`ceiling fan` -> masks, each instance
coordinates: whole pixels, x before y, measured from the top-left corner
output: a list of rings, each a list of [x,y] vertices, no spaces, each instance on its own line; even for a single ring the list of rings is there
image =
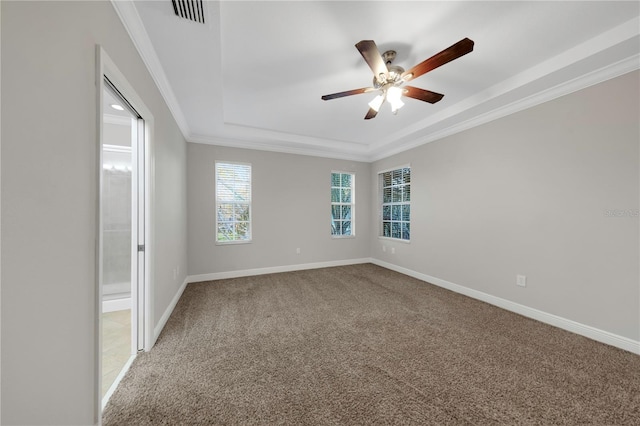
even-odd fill
[[[431,103],[435,103],[441,100],[444,95],[426,90],[410,86],[403,86],[403,84],[468,53],[473,51],[474,41],[465,38],[420,63],[407,71],[392,63],[396,56],[396,52],[392,50],[387,51],[381,54],[373,40],[363,40],[355,45],[373,72],[373,87],[367,87],[321,96],[324,101],[359,94],[376,91],[380,92],[369,104],[369,110],[365,116],[365,120],[374,118],[384,102],[388,101],[394,114],[404,105],[400,97],[404,96]]]

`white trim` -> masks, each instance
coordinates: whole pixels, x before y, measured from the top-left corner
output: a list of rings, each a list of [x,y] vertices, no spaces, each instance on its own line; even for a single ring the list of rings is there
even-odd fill
[[[159,336],[171,315],[183,293],[189,281],[187,276],[176,293],[173,298],[155,327],[153,331],[153,339],[151,343],[151,348],[155,344]]]
[[[369,161],[369,157],[368,152],[364,146],[360,146],[358,150],[344,148],[348,145],[354,142],[343,141],[341,147],[327,144],[334,141],[326,141],[321,145],[312,147],[300,144],[292,145],[285,145],[280,141],[266,141],[262,139],[255,141],[251,141],[246,139],[242,139],[238,136],[231,136],[225,137],[191,134],[186,140],[191,143],[257,150],[257,151],[274,152],[317,157],[366,162]]]
[[[374,264],[418,279],[495,306],[571,332],[633,353],[640,354],[640,341],[638,341],[587,325],[520,304],[431,276],[373,258],[360,258],[347,260],[322,262],[251,269],[194,275],[188,276],[163,317],[156,330],[156,335],[158,335],[172,312],[187,283],[210,281],[275,273],[368,263]]]
[[[2,349],[2,343],[1,333],[2,327],[1,314],[0,317],[0,365],[2,365],[1,359]],[[1,270],[1,261],[0,261],[0,305],[1,307],[2,291],[1,279],[2,275]],[[1,151],[2,153],[1,145],[1,135],[0,137],[0,176],[2,176],[1,169]],[[2,211],[1,204],[2,197],[1,196],[1,189],[0,190],[0,212]],[[0,403],[0,421],[2,418],[2,408]],[[2,401],[1,386],[0,387],[0,401]],[[0,54],[0,70],[2,69],[1,64],[2,60]],[[0,227],[0,241],[2,241],[1,236],[1,224]],[[1,252],[0,248],[0,260],[2,260]],[[2,115],[0,110],[0,123]],[[1,212],[0,215],[0,224],[2,223],[1,218]],[[0,177],[0,186],[2,189],[1,181]],[[0,23],[1,21],[1,11],[0,13]],[[0,101],[1,99],[1,90],[0,92]],[[0,382],[1,380],[1,371],[0,373]],[[0,39],[0,46],[2,45]],[[0,6],[0,11],[2,9]],[[2,81],[1,77],[0,81]],[[0,128],[1,130],[1,123]],[[1,106],[1,100],[0,103]]]
[[[358,259],[352,259],[301,264],[286,265],[273,267],[257,268],[253,269],[229,271],[205,274],[193,275],[187,276],[187,281],[190,283],[219,280],[224,279],[243,277],[260,275],[305,270],[330,267],[351,265],[367,263],[371,263],[371,258],[360,258]]]
[[[224,123],[224,134],[214,136],[193,134],[181,109],[148,34],[133,2],[112,0],[112,4],[177,123],[187,142],[296,154],[368,162],[373,162],[471,128],[607,80],[640,68],[638,54],[625,58],[614,64],[604,66],[544,91],[488,111],[478,116],[422,137],[414,137],[411,133],[427,130],[438,117],[431,117],[403,130],[401,134],[396,134],[369,147],[353,141],[341,141],[297,135],[262,129],[256,129],[232,123]],[[447,118],[454,117],[472,108],[478,107],[489,100],[512,92],[544,78],[551,78],[572,65],[610,49],[638,35],[639,18],[635,17],[556,56],[488,89],[486,93],[480,93],[444,112]],[[404,138],[408,139],[407,143],[399,142]],[[327,151],[326,147],[331,147],[333,151]],[[214,22],[210,17],[209,26]]]
[[[103,264],[103,234],[101,230],[103,219],[101,207],[102,181],[103,154],[102,150],[103,140],[103,130],[104,124],[103,120],[104,80],[104,57],[99,44],[96,48],[96,73],[95,77],[97,122],[96,127],[96,152],[95,157],[97,174],[94,181],[96,193],[95,198],[96,230],[95,248],[96,266],[94,282],[97,286],[94,308],[97,319],[94,326],[95,343],[97,347],[95,357],[97,358],[94,373],[95,384],[94,389],[94,415],[99,425],[102,425],[102,348],[103,341],[102,336],[103,321],[102,316],[102,306],[103,290],[102,286]]]
[[[374,149],[367,161],[374,162],[423,145],[493,121],[572,93],[620,76],[640,68],[640,55],[637,54],[633,56],[570,80],[529,96],[498,107],[479,115],[427,135],[413,139],[406,143],[389,143],[388,147],[383,145],[379,150]]]
[[[159,322],[154,333],[157,339],[188,283],[202,282],[275,273],[287,272],[338,266],[343,266],[367,263],[371,263],[438,286],[524,316],[568,331],[636,354],[640,354],[640,341],[635,340],[555,315],[472,289],[402,267],[374,258],[360,258],[344,260],[280,266],[194,275],[187,276],[185,280]]]
[[[101,410],[103,410],[122,379],[125,375],[129,369],[136,357],[136,355],[134,352],[127,361],[118,375],[108,390],[105,394],[101,401]],[[99,419],[100,424],[103,422]]]
[[[122,125],[131,126],[131,120],[133,120],[129,117],[118,116],[104,113],[103,116],[103,120],[105,123],[117,125]]]
[[[107,144],[103,144],[102,147],[104,151],[111,152],[122,153],[126,153],[131,154],[132,150],[130,146],[113,145]]]
[[[131,309],[132,306],[131,301],[131,296],[127,298],[123,298],[110,300],[102,300],[102,313],[105,313]]]
[[[145,193],[145,242],[145,261],[143,266],[145,275],[145,279],[143,284],[144,290],[142,297],[144,301],[143,320],[145,332],[143,336],[137,336],[144,340],[144,349],[148,351],[151,347],[150,342],[152,338],[151,322],[153,318],[153,284],[153,238],[154,226],[153,222],[154,196],[154,151],[152,142],[155,122],[153,114],[103,48],[98,45],[97,50],[100,65],[98,71],[97,84],[101,93],[103,89],[103,75],[107,76],[134,109],[142,116],[145,125],[144,132],[145,139],[144,143],[146,152],[145,161],[149,163],[145,165],[145,184],[147,185]],[[100,232],[101,222],[99,222],[98,232]],[[99,97],[102,103],[102,92]],[[99,110],[102,114],[102,104]],[[99,138],[103,137],[100,133]]]
[[[144,200],[144,234],[145,238],[144,243],[145,247],[144,256],[144,289],[143,294],[144,316],[144,351],[150,351],[154,343],[152,327],[154,318],[155,262],[155,162],[154,123],[154,119],[151,114],[148,119],[145,117],[144,147],[145,151],[144,160],[144,177],[145,181]]]
[[[332,169],[331,172],[332,173],[348,174],[352,174],[354,175],[356,174],[356,170],[348,170]]]
[[[125,1],[111,0],[111,3],[137,50],[146,67],[160,92],[184,137],[186,139],[190,132],[188,124],[162,66],[151,41],[145,29],[144,25],[133,1]]]
[[[241,244],[252,244],[252,239],[247,239],[249,240],[240,240],[220,241],[215,240],[215,245],[218,246],[238,245]],[[217,222],[216,224],[216,230],[217,228]],[[217,239],[217,234],[216,237]]]
[[[191,283],[209,281],[266,274],[323,268],[368,263],[372,262],[372,258],[362,258],[358,259],[354,259],[322,262],[281,266],[222,272],[187,276],[158,322],[154,330],[154,336],[152,346],[154,345],[166,324],[188,284]]]
[[[356,196],[356,187],[355,183],[356,177],[356,172],[352,171],[352,172],[332,170],[330,174],[329,189],[330,187],[329,196],[329,202],[331,209],[329,212],[330,225],[332,226],[335,219],[332,216],[332,210],[333,206],[342,206],[347,205],[351,207],[351,234],[347,235],[341,234],[331,234],[332,239],[356,238],[356,205],[355,200]],[[351,191],[351,203],[337,202],[332,202],[332,190],[335,188],[341,189],[346,187],[333,187],[333,174],[347,174],[351,176],[351,184],[349,188]],[[345,221],[342,219],[336,219],[341,222]],[[330,232],[332,232],[333,228],[330,228]]]
[[[384,173],[390,172],[396,170],[407,168],[411,169],[411,163],[406,163],[406,164],[388,168],[381,170],[376,173],[378,176]]]
[[[143,269],[145,278],[142,284],[141,298],[144,304],[142,323],[145,329],[142,336],[138,335],[143,341],[144,350],[148,351],[152,346],[153,294],[154,244],[154,192],[155,164],[153,140],[154,130],[154,117],[150,110],[105,51],[100,45],[96,45],[96,71],[95,78],[97,110],[97,118],[96,135],[97,145],[96,150],[97,170],[101,170],[102,158],[103,130],[102,107],[105,74],[133,107],[144,118],[145,172],[145,233],[145,252]],[[102,260],[102,217],[100,201],[101,187],[101,179],[99,173],[96,182],[97,191],[96,202],[96,230],[98,237],[96,241],[97,270],[95,279],[97,284],[97,297],[95,301],[95,311],[98,318],[94,329],[96,337],[96,369],[94,373],[96,384],[94,394],[96,403],[94,407],[95,416],[100,424],[102,415],[101,409],[102,363],[102,287],[101,278],[103,265]],[[132,305],[132,315],[136,307]],[[132,324],[139,322],[133,319]]]
[[[527,87],[546,78],[555,82],[556,76],[579,62],[611,50],[616,46],[638,37],[640,25],[640,18],[636,17],[515,75],[440,112],[404,128],[381,141],[375,143],[370,152],[372,161],[388,157],[395,154],[496,119],[539,104],[618,76],[624,74],[619,68],[625,69],[629,72],[639,68],[637,52],[629,52],[629,56],[612,64],[608,63],[601,66],[594,66],[584,74],[580,71],[572,74],[577,76],[565,82],[565,80],[542,92]],[[446,119],[450,119],[471,109],[479,107],[490,100],[509,95],[517,90],[525,90],[530,96],[502,105],[443,130],[431,132],[424,137],[414,137],[413,134],[427,129]],[[620,63],[627,63],[626,67]],[[408,143],[401,143],[403,139]]]
[[[638,341],[609,332],[552,314],[498,297],[438,278],[389,263],[372,257],[371,263],[418,279],[475,299],[485,302],[498,307],[539,321],[594,340],[640,355],[640,341]]]
[[[378,216],[377,214],[378,229],[377,237],[395,241],[402,241],[409,244],[411,240],[389,236],[384,236],[384,221],[383,214],[385,205],[389,206],[393,211],[393,205],[398,205],[402,206],[407,205],[411,208],[411,200],[407,201],[393,201],[385,203],[384,200],[384,188],[385,188],[383,175],[399,170],[409,169],[409,173],[411,176],[411,166],[410,163],[406,164],[406,165],[383,170],[377,173],[377,182],[378,186],[376,190],[378,197],[377,203],[378,207]],[[390,231],[392,234],[393,222],[407,223],[411,226],[411,217],[409,221],[399,220],[387,220],[391,225]],[[395,184],[391,183],[391,186],[387,186],[387,188],[392,188],[403,185],[411,187],[411,179],[409,183]]]
[[[378,240],[385,240],[389,242],[396,242],[406,244],[410,244],[411,242],[411,240],[405,240],[391,237],[387,237],[379,235],[377,236]]]
[[[253,235],[252,210],[253,188],[253,169],[251,163],[237,162],[220,160],[216,160],[214,165],[215,185],[215,245],[244,244],[251,243]],[[248,230],[249,238],[241,240],[219,240],[219,232],[218,211],[220,204],[248,204],[249,211]],[[232,201],[228,200],[222,200],[218,191],[220,179],[219,170],[227,165],[232,166],[239,166],[248,167],[249,183],[249,201],[241,203],[235,200],[235,196]],[[233,213],[234,224],[237,222],[235,212]],[[236,183],[239,180],[233,179],[232,183]]]

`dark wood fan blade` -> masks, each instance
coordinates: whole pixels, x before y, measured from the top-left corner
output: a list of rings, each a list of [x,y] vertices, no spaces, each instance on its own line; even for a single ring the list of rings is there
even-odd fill
[[[402,74],[402,78],[406,81],[414,79],[434,69],[462,56],[472,51],[474,46],[474,42],[468,38],[464,38],[453,45],[420,63]]]
[[[322,96],[322,100],[329,100],[348,96],[366,93],[371,91],[376,90],[376,89],[369,87],[365,88],[363,88],[346,91]]]
[[[358,42],[355,46],[361,54],[366,62],[372,70],[375,77],[378,78],[381,74],[386,75],[388,71],[387,67],[383,60],[381,55],[374,41],[372,40],[363,40]]]
[[[404,96],[431,103],[433,104],[441,100],[445,95],[434,92],[410,86],[403,86],[403,94]]]
[[[363,118],[366,120],[372,119],[372,118],[376,117],[377,113],[378,112],[373,109],[374,108],[370,108],[365,117]]]

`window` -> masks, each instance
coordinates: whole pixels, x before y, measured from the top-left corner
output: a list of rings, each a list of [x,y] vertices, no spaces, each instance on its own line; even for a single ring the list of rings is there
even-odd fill
[[[338,237],[351,236],[355,235],[354,222],[354,187],[355,175],[351,173],[335,172],[331,172],[331,236]]]
[[[381,191],[381,217],[380,236],[408,241],[410,240],[410,192],[411,173],[409,166],[379,173],[379,179]]]
[[[216,191],[216,243],[251,242],[251,164],[245,164],[222,162],[216,162],[215,167]]]

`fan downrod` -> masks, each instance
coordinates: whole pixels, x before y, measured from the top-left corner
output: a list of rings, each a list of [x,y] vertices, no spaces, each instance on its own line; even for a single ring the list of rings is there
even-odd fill
[[[388,84],[394,84],[398,83],[401,78],[401,75],[405,72],[404,68],[392,64],[396,56],[396,50],[389,50],[384,52],[381,56],[386,66],[388,71],[387,75],[374,76],[373,80],[373,84],[374,88],[378,89]]]
[[[391,65],[393,61],[396,57],[396,51],[392,50],[387,50],[389,51],[386,51],[381,55],[383,60],[387,66]]]

